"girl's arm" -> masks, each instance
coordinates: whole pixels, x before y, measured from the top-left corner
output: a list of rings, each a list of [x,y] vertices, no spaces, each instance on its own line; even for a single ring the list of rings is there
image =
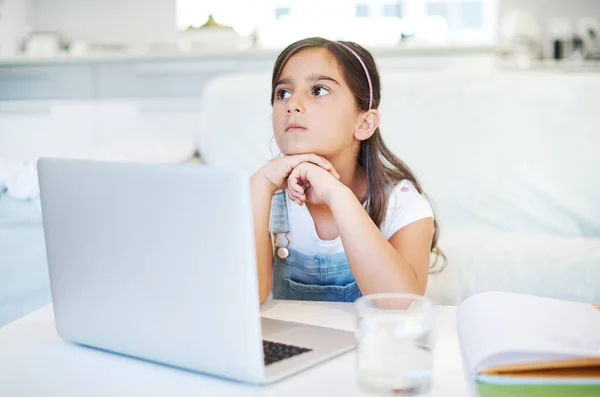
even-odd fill
[[[367,294],[390,292],[399,292],[423,295],[426,288],[429,269],[430,249],[433,236],[433,218],[422,219],[405,226],[394,234],[388,241],[373,222],[364,208],[352,191],[345,186],[340,184],[336,193],[331,195],[328,205],[334,217],[353,274],[362,293]]]
[[[286,156],[273,160],[256,172],[251,179],[251,190],[254,226],[255,245],[260,305],[268,299],[271,290],[272,266],[273,255],[271,239],[269,231],[271,204],[272,197],[277,190],[284,188],[288,177],[297,165],[305,162],[313,165],[324,172],[335,180],[339,179],[339,175],[329,161],[315,154],[303,154],[299,155]]]
[[[260,304],[262,304],[268,299],[271,288],[272,260],[272,246],[269,228],[272,193],[272,188],[265,177],[258,172],[251,177],[251,189],[253,213],[256,257]]]
[[[291,189],[291,196],[299,205],[305,202],[327,205],[332,213],[354,276],[362,294],[368,294],[390,292],[410,293],[424,295],[426,287],[429,269],[430,248],[433,236],[433,218],[427,218],[413,222],[396,232],[388,241],[371,219],[353,192],[346,186],[311,164],[300,164],[292,173],[288,179],[288,184]]]

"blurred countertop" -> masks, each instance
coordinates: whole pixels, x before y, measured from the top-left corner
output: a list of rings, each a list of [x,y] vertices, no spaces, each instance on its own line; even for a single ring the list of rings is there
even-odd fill
[[[222,59],[239,61],[268,60],[274,61],[281,49],[259,48],[252,48],[240,50],[231,48],[215,49],[191,52],[167,51],[134,51],[112,52],[93,52],[77,55],[62,53],[55,56],[35,57],[24,55],[17,55],[6,57],[0,57],[0,67],[10,67],[61,64],[123,62],[139,61],[144,62],[182,60],[218,60]],[[372,54],[376,57],[443,56],[493,55],[500,53],[500,48],[496,46],[460,46],[456,45],[448,46],[400,46],[368,47]]]

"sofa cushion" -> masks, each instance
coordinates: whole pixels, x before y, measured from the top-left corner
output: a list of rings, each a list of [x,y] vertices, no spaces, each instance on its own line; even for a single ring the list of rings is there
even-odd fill
[[[452,229],[445,230],[440,241],[440,246],[448,258],[448,265],[439,275],[430,275],[427,293],[435,302],[442,304],[458,304],[471,295],[486,291],[508,291],[592,303],[600,303],[600,238],[587,238],[513,232],[484,232],[471,230]]]
[[[426,71],[416,72],[382,69],[381,129],[387,145],[414,170],[432,200],[442,227],[580,236],[600,236],[600,184],[594,182],[600,170],[600,135],[596,131],[600,116],[596,108],[600,100],[600,75],[589,73],[541,73],[508,72],[480,73]],[[207,163],[240,168],[253,172],[278,153],[272,136],[269,73],[221,76],[212,81],[204,90],[197,142],[200,154]]]

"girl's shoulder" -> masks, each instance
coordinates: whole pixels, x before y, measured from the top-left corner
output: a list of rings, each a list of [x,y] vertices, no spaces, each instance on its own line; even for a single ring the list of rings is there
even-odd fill
[[[419,192],[413,182],[407,179],[403,179],[395,185],[388,185],[387,189],[388,193],[388,210],[390,206],[394,208],[400,205],[415,202],[430,204],[427,198]]]
[[[416,187],[413,183],[413,182],[407,179],[402,179],[395,185],[389,185],[388,188],[391,195],[391,193],[400,192],[408,192],[410,191],[419,193]]]
[[[407,225],[421,219],[434,217],[433,209],[428,199],[418,191],[416,187],[410,180],[404,179],[395,185],[388,188],[389,193],[386,217],[381,230],[388,239],[398,230]]]

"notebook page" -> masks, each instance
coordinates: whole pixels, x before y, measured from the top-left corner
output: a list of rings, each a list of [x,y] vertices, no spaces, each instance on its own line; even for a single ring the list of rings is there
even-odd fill
[[[600,357],[600,312],[589,304],[579,303],[512,293],[498,292],[485,292],[468,298],[459,306],[457,314],[458,332],[468,367],[473,374],[484,367],[499,364],[508,364],[526,361],[532,362],[543,361],[550,359],[566,359],[582,357]],[[507,362],[507,356],[513,359]]]

